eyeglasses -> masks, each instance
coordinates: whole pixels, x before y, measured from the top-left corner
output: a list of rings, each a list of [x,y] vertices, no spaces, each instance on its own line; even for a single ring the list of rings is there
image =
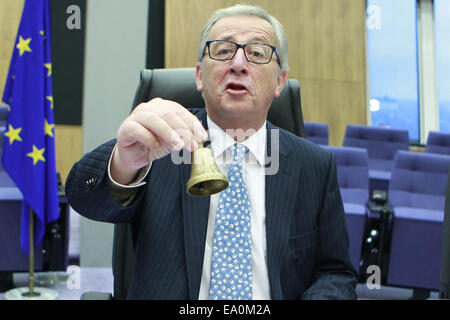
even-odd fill
[[[211,40],[206,42],[205,49],[207,46],[209,57],[214,60],[225,61],[232,60],[236,53],[239,48],[242,48],[247,61],[257,64],[267,64],[271,61],[274,51],[277,57],[278,63],[280,65],[277,48],[271,45],[262,43],[256,43],[238,44],[234,42],[226,40]]]

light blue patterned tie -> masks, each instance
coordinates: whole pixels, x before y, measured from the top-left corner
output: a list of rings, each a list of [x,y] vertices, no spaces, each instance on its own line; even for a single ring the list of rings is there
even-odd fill
[[[250,204],[247,189],[243,179],[242,166],[242,160],[248,149],[245,145],[235,144],[231,147],[232,160],[228,172],[228,180],[230,184],[227,189],[220,193],[216,217],[211,268],[210,291],[210,299],[229,300],[233,300],[252,299],[252,268],[251,235]]]

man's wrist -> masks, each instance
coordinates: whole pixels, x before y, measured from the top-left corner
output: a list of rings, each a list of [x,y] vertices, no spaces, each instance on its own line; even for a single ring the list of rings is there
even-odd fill
[[[150,170],[152,163],[130,174],[125,174],[131,177],[130,178],[122,179],[115,180],[111,172],[112,170],[113,160],[117,147],[117,143],[113,149],[110,156],[108,164],[108,173],[109,181],[115,186],[123,188],[135,188],[147,184],[144,180],[148,174]],[[123,183],[125,180],[131,181],[128,183]]]

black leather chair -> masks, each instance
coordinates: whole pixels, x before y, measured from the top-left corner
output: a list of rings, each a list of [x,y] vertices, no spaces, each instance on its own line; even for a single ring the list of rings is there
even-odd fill
[[[201,94],[196,90],[195,75],[195,68],[180,68],[178,69],[163,69],[145,70],[141,71],[141,77],[132,106],[132,109],[141,103],[152,99],[158,97],[175,101],[186,107],[204,108],[204,102]],[[117,224],[114,229],[113,250],[112,265],[114,280],[114,295],[95,292],[88,292],[83,294],[81,299],[126,299],[132,271],[134,256],[134,243],[130,226],[129,224]],[[299,136],[304,137],[304,129],[300,98],[300,89],[299,80],[289,78],[280,96],[273,100],[267,119],[275,125],[287,130]]]

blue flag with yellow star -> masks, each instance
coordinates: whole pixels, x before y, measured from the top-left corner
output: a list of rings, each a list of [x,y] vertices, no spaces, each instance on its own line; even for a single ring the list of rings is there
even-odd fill
[[[52,86],[51,77],[51,59],[50,14],[49,0],[26,0],[15,44],[3,97],[3,101],[11,107],[6,126],[2,159],[3,166],[22,193],[23,197],[23,203],[21,225],[21,247],[28,255],[29,249],[29,220],[30,208],[35,212],[35,247],[39,245],[44,237],[46,224],[59,218],[59,209],[56,168],[54,126]]]

